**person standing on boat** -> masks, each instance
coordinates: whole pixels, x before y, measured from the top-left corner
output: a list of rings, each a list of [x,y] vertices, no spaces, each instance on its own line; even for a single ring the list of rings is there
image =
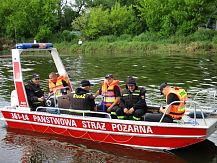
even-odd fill
[[[99,107],[98,105],[98,110],[101,110],[109,113],[113,110],[112,109],[116,110],[120,102],[121,92],[120,94],[121,89],[119,85],[118,86],[119,80],[114,80],[113,75],[111,74],[107,74],[101,88],[96,92],[95,97],[99,96],[97,95],[102,95],[103,97],[102,103]]]
[[[75,93],[70,94],[70,107],[71,109],[80,110],[87,110],[96,111],[96,105],[94,99],[95,99],[92,93],[90,92],[93,85],[94,84],[91,84],[89,80],[82,80],[81,83],[81,87],[77,88],[75,91]]]
[[[146,91],[144,88],[145,87],[138,87],[134,78],[130,76],[127,79],[126,84],[126,88],[121,92],[120,107],[113,112],[112,110],[111,114],[114,115],[116,115],[118,119],[126,119],[141,120],[143,115],[147,112],[147,108],[145,99],[145,95]]]
[[[32,76],[31,80],[30,80],[25,84],[25,88],[26,92],[29,105],[32,111],[35,111],[38,106],[45,106],[45,102],[44,93],[41,89],[40,86],[40,78],[39,74],[34,73]]]
[[[49,89],[49,96],[54,94],[56,91],[56,95],[65,94],[63,93],[67,94],[67,91],[72,91],[71,84],[70,86],[70,81],[69,81],[67,76],[61,75],[63,76],[60,76],[56,73],[55,72],[51,72],[49,75],[49,79],[48,83]],[[65,87],[69,87],[65,89],[60,89]]]
[[[166,106],[164,107],[161,106],[159,110],[160,113],[150,115],[146,114],[145,116],[145,120],[148,121],[152,121],[159,122],[164,114],[166,114],[165,115],[162,121],[165,122],[172,123],[174,119],[175,120],[180,120],[184,114],[186,109],[185,102],[188,98],[187,92],[183,89],[176,87],[172,87],[170,86],[166,83],[162,83],[160,86],[160,90],[161,94],[165,95],[166,99]],[[174,102],[176,101],[181,101],[179,102]],[[172,103],[174,104],[171,104]]]

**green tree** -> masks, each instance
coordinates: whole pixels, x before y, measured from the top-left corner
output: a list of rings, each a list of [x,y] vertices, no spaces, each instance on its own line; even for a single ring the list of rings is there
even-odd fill
[[[111,9],[105,9],[101,6],[93,8],[90,9],[90,12],[84,14],[80,17],[77,18],[72,24],[72,25],[74,29],[82,31],[82,32],[86,37],[92,39],[100,37],[98,36],[109,35],[114,35],[118,36],[124,34],[132,34],[137,32],[139,31],[135,31],[139,29],[139,24],[136,17],[135,16],[133,11],[132,6],[126,7],[128,6],[120,6],[120,3],[116,3]]]
[[[59,20],[58,9],[59,11],[59,4],[61,0],[25,0],[27,1],[19,0],[6,0],[2,2],[1,1],[0,10],[0,14],[1,22],[2,23],[1,28],[3,35],[12,38],[20,39],[25,38],[31,38],[36,37],[43,40],[48,37],[48,35],[57,30],[58,30]]]
[[[123,6],[128,6],[135,5],[133,4],[137,1],[135,0],[119,0],[119,1],[122,7]]]
[[[123,34],[132,34],[137,33],[140,25],[138,22],[138,20],[135,15],[133,10],[132,6],[126,7],[128,6],[121,6],[120,3],[116,3],[112,8],[109,15],[109,20],[112,33],[111,31],[111,33],[115,35],[119,36]]]
[[[117,1],[118,0],[87,0],[86,3],[87,1],[87,6],[92,8],[95,7],[99,7],[100,6],[104,9],[110,9],[114,6]]]
[[[205,0],[185,0],[181,1],[173,0],[163,0],[165,1],[159,0],[139,0],[139,2],[137,6],[137,8],[140,12],[140,16],[143,21],[147,26],[149,31],[154,32],[159,32],[164,35],[169,35],[177,33],[186,35],[197,30],[198,26],[207,22],[207,20],[210,15],[210,14],[214,12],[216,8],[216,0],[211,0],[208,2]]]
[[[74,19],[78,16],[79,16],[76,11],[75,11],[69,6],[64,6],[62,9],[63,14],[61,16],[60,24],[61,30],[70,30],[71,28],[71,24]]]

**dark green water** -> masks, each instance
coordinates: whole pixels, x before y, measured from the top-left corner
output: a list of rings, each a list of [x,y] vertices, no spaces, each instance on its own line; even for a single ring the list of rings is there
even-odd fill
[[[162,55],[158,54],[152,55],[140,55],[136,56],[130,55],[114,55],[106,56],[98,54],[94,56],[86,56],[82,55],[72,56],[62,56],[63,62],[70,77],[72,84],[75,88],[79,86],[79,82],[83,79],[88,79],[94,84],[93,91],[96,91],[100,85],[100,81],[104,79],[105,74],[112,73],[116,79],[120,80],[123,89],[125,86],[124,82],[127,76],[131,75],[135,77],[138,85],[145,86],[147,93],[147,102],[161,103],[164,99],[160,94],[158,88],[161,83],[166,81],[173,86],[179,86],[185,88],[189,93],[191,98],[197,92],[203,90],[217,90],[217,54],[203,55]],[[217,133],[215,133],[206,141],[198,145],[182,150],[174,151],[173,154],[153,152],[138,150],[134,150],[124,147],[118,148],[112,146],[107,148],[97,143],[93,143],[85,141],[70,140],[70,142],[59,138],[54,138],[50,139],[50,137],[41,135],[37,136],[24,133],[20,133],[16,131],[9,131],[5,128],[1,127],[0,132],[0,162],[21,162],[25,158],[34,162],[167,162],[172,160],[175,162],[203,162],[212,163],[217,162]],[[48,74],[52,71],[56,71],[51,58],[41,54],[34,54],[34,57],[26,56],[22,58],[23,76],[26,82],[34,71],[41,75],[41,84],[44,90],[47,91]],[[0,58],[0,106],[9,105],[10,97],[10,93],[14,88],[13,83],[11,58]]]

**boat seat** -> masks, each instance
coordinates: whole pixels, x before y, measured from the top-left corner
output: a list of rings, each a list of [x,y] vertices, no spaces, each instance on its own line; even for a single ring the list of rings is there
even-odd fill
[[[70,108],[70,100],[68,95],[60,95],[62,96],[58,96],[57,99],[57,105],[59,108],[68,109]]]
[[[207,112],[203,112],[203,113],[200,111],[196,111],[195,115],[194,116],[194,112],[191,112],[187,115],[191,118],[195,118],[194,117],[196,114],[196,118],[202,119],[204,115],[204,118],[206,118],[211,114]],[[203,114],[203,115],[202,116],[202,114]]]
[[[162,113],[147,113],[143,116],[144,120],[144,121],[153,122],[160,122],[160,121],[162,117]],[[170,118],[169,118],[165,115],[162,121],[163,122],[169,123],[173,123],[173,120]]]

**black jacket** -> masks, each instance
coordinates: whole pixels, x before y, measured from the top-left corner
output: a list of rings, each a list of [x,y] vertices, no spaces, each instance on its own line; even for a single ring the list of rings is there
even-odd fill
[[[44,103],[37,100],[41,97],[44,96],[44,92],[41,90],[40,85],[38,85],[34,84],[31,80],[29,81],[25,84],[25,88],[27,96],[28,102],[30,107],[35,108],[38,106],[44,106]]]
[[[70,96],[71,106],[72,109],[83,110],[89,110],[93,111],[95,106],[96,106],[93,95],[88,91],[83,89],[79,87],[75,91],[75,93],[74,93]]]
[[[132,107],[135,109],[133,110],[142,109],[146,110],[147,108],[145,98],[145,94],[146,92],[144,88],[142,87],[137,87],[136,85],[136,89],[132,92],[131,92],[127,89],[122,90],[122,94],[121,99],[120,106],[122,109],[126,108],[130,109]]]

